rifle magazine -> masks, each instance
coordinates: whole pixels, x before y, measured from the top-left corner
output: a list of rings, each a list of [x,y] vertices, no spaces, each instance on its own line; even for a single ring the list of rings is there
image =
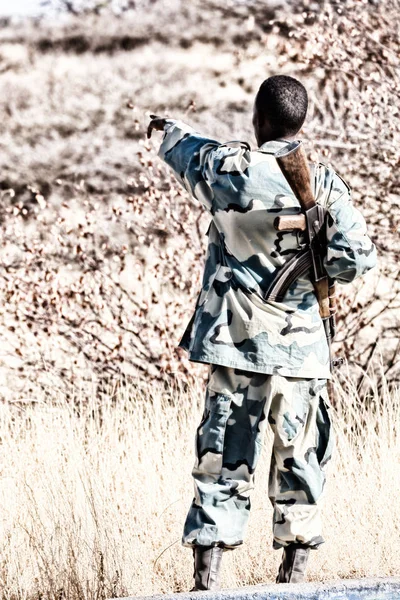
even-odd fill
[[[312,260],[311,251],[308,249],[304,249],[287,262],[278,272],[263,296],[264,300],[268,300],[282,302],[288,290],[295,281],[310,271],[312,267]]]

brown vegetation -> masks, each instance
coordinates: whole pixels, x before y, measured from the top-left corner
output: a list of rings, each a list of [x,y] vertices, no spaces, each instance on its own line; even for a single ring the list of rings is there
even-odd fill
[[[332,162],[353,189],[354,201],[361,206],[379,251],[380,270],[341,293],[338,346],[350,362],[361,385],[376,355],[382,354],[388,380],[398,381],[398,238],[400,207],[398,164],[399,37],[395,1],[323,3],[304,2],[293,7],[274,8],[256,0],[248,4],[235,2],[223,7],[210,2],[185,6],[177,2],[153,2],[121,17],[107,15],[79,17],[58,24],[43,22],[4,27],[0,33],[0,112],[3,125],[0,138],[2,244],[0,270],[3,393],[30,396],[38,389],[71,391],[71,387],[95,378],[100,388],[113,378],[188,378],[204,369],[190,365],[176,347],[194,304],[201,274],[207,216],[180,188],[156,157],[156,140],[149,144],[143,139],[149,111],[184,118],[209,135],[218,139],[252,139],[250,109],[258,85],[265,76],[281,71],[301,78],[310,90],[311,107],[304,135],[311,158]]]
[[[135,0],[134,9],[115,17],[102,10],[58,22],[3,23],[0,33],[0,206],[1,236],[0,263],[0,377],[1,496],[0,597],[10,600],[46,598],[83,600],[189,589],[192,572],[191,553],[179,546],[183,520],[192,496],[190,471],[194,458],[193,435],[201,413],[205,367],[189,363],[176,346],[193,309],[201,278],[208,215],[187,195],[156,156],[157,140],[144,140],[150,111],[182,118],[215,139],[252,139],[251,104],[261,80],[274,73],[289,73],[303,80],[310,92],[311,108],[303,134],[311,160],[330,161],[353,188],[354,201],[361,207],[378,248],[380,267],[355,285],[341,288],[338,352],[344,352],[349,363],[337,372],[334,416],[338,448],[330,471],[325,518],[326,545],[312,558],[309,575],[312,580],[399,573],[398,491],[400,399],[396,385],[399,379],[399,142],[399,1],[288,2],[232,1],[226,3]],[[229,587],[272,581],[280,554],[269,552],[271,511],[267,501],[268,450],[264,450],[259,466],[246,547],[226,555],[222,585]]]

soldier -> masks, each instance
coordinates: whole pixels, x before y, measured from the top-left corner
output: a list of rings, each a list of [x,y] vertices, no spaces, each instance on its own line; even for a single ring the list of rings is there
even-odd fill
[[[253,123],[258,149],[252,150],[246,142],[220,143],[196,133],[191,127],[177,120],[153,117],[148,127],[148,138],[154,129],[165,131],[159,155],[173,170],[179,181],[208,211],[211,218],[203,282],[194,313],[179,345],[188,351],[191,360],[210,364],[203,416],[196,433],[196,459],[193,472],[195,494],[184,527],[182,544],[193,549],[195,569],[193,590],[218,590],[222,552],[242,545],[250,510],[250,493],[254,485],[254,474],[267,421],[274,433],[269,482],[269,497],[273,507],[273,547],[284,551],[276,582],[302,582],[310,551],[322,545],[320,509],[326,474],[326,466],[331,457],[333,442],[327,381],[331,377],[329,350],[312,282],[308,274],[292,284],[282,302],[265,300],[263,294],[277,271],[305,245],[304,231],[275,231],[274,222],[277,215],[299,214],[300,206],[273,156],[295,138],[304,123],[308,103],[307,92],[300,82],[289,76],[273,76],[263,82],[255,98]],[[310,166],[315,200],[326,209],[325,233],[327,243],[323,266],[330,277],[343,284],[349,283],[373,267],[376,262],[376,248],[367,235],[364,218],[352,204],[349,186],[328,166],[318,164]]]

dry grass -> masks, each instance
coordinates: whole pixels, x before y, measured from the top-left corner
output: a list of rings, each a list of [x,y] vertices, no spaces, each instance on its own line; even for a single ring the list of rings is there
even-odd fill
[[[183,522],[192,497],[191,469],[194,459],[193,437],[200,414],[203,391],[200,385],[189,389],[137,389],[133,386],[110,392],[109,400],[100,406],[96,398],[76,397],[74,407],[61,398],[33,405],[7,404],[1,406],[0,423],[2,476],[0,482],[1,516],[2,520],[0,580],[1,598],[47,598],[90,599],[129,594],[136,595],[185,590],[191,584],[192,568],[191,552],[179,545]],[[311,557],[309,580],[327,580],[339,577],[393,575],[400,570],[400,507],[398,501],[398,483],[400,475],[400,393],[383,391],[379,397],[358,398],[354,390],[337,385],[338,402],[334,411],[337,445],[334,462],[331,466],[327,498],[324,512],[327,543]],[[246,545],[224,556],[223,586],[230,587],[273,581],[280,553],[271,551],[271,510],[267,496],[267,477],[270,442],[267,438],[257,474],[257,481]]]

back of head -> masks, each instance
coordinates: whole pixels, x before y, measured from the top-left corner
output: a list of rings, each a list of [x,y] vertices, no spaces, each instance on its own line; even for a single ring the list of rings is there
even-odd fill
[[[275,137],[293,136],[297,134],[304,122],[306,116],[308,104],[308,97],[306,89],[299,81],[292,77],[284,75],[279,75],[270,77],[263,82],[260,87],[255,100],[255,107],[257,112],[259,127],[267,127]]]

